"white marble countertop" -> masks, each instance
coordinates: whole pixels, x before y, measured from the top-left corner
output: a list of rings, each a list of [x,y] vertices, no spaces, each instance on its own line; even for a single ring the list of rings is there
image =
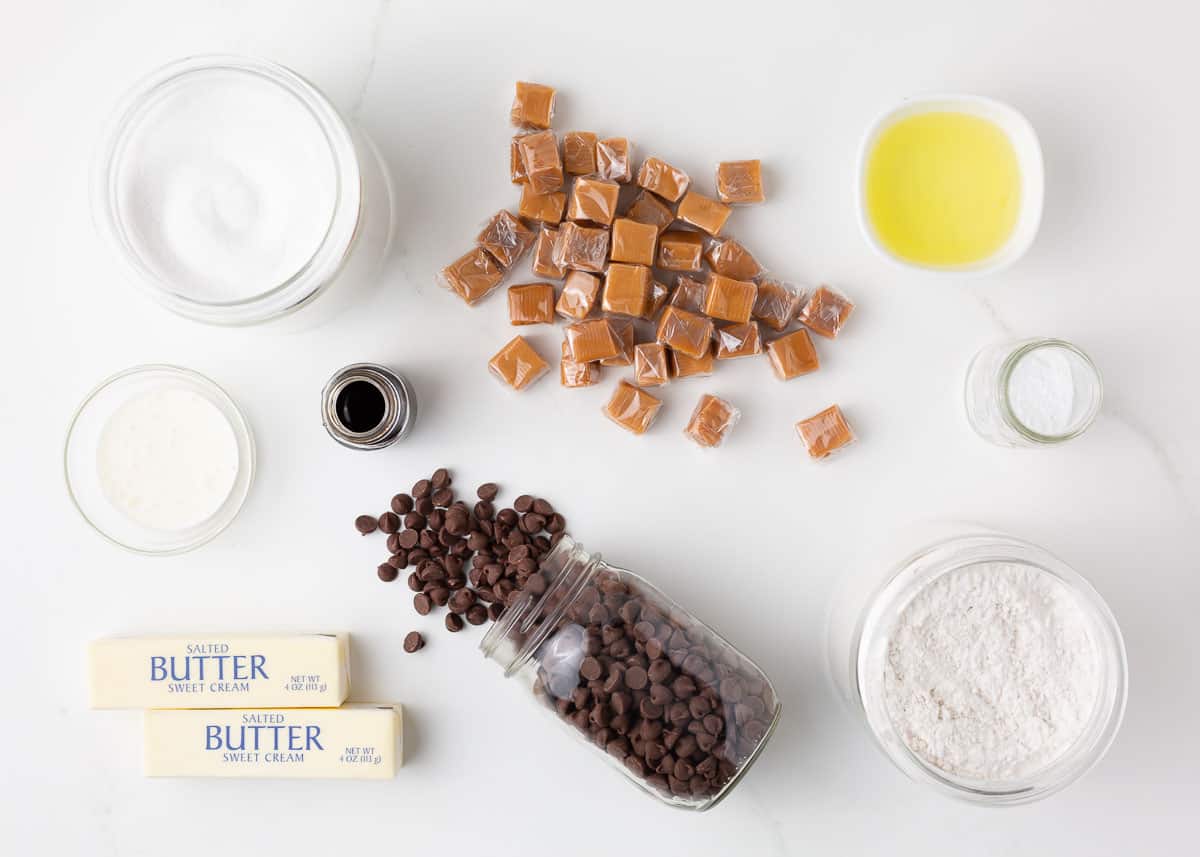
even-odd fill
[[[1012,2],[583,4],[340,2],[53,2],[28,5],[0,32],[0,200],[7,263],[0,337],[8,387],[0,399],[5,651],[0,830],[11,854],[172,855],[461,850],[465,853],[851,854],[1179,853],[1191,848],[1198,788],[1196,604],[1200,598],[1199,294],[1195,282],[1197,156],[1195,12],[1177,3]],[[549,382],[513,397],[488,378],[484,362],[510,335],[501,298],[470,312],[431,282],[433,272],[465,249],[479,220],[516,199],[505,174],[512,81],[549,81],[562,91],[559,125],[620,134],[699,173],[723,157],[761,157],[768,166],[770,203],[736,213],[730,227],[776,269],[800,280],[828,280],[853,295],[860,309],[817,375],[782,385],[754,360],[673,390],[656,430],[640,440],[617,431],[597,413],[609,387],[568,393]],[[781,692],[785,716],[766,753],[728,801],[703,816],[666,810],[624,784],[538,717],[477,652],[478,628],[454,639],[412,612],[408,590],[375,580],[383,543],[356,537],[350,523],[440,464],[453,467],[463,485],[488,479],[555,499],[583,543],[652,578],[763,664]],[[374,138],[394,173],[400,205],[395,250],[378,285],[330,323],[302,333],[206,328],[169,315],[132,289],[89,223],[86,171],[98,128],[117,96],[142,73],[181,55],[209,52],[263,54],[306,74]],[[1074,565],[1108,599],[1126,635],[1132,682],[1125,725],[1105,761],[1069,790],[1037,805],[991,812],[940,797],[896,772],[829,690],[822,650],[826,610],[840,580],[869,572],[853,563],[857,547],[888,530],[943,516],[972,518],[1042,545]],[[138,715],[85,708],[84,642],[102,634],[201,629],[347,629],[354,634],[355,698],[405,702],[410,760],[391,783],[151,781],[141,778]],[[851,187],[858,135],[878,111],[908,94],[953,90],[991,94],[1023,110],[1040,132],[1047,172],[1045,219],[1033,250],[1012,270],[980,282],[928,281],[875,259],[856,230]],[[78,400],[101,378],[133,364],[161,361],[191,366],[221,382],[245,408],[258,439],[261,467],[244,514],[216,542],[190,555],[158,561],[121,553],[90,532],[71,508],[60,477],[63,430]],[[969,432],[959,400],[963,372],[973,352],[999,337],[1057,335],[1085,347],[1105,373],[1104,412],[1086,436],[1059,449],[1023,452],[992,448]],[[316,418],[318,389],[333,368],[363,359],[401,367],[417,385],[424,410],[414,437],[378,455],[351,454],[330,443]],[[836,400],[848,410],[862,441],[827,467],[807,462],[791,424]],[[702,455],[677,434],[702,388],[730,395],[746,413],[726,449]],[[420,656],[403,655],[400,640],[415,627],[431,638]]]

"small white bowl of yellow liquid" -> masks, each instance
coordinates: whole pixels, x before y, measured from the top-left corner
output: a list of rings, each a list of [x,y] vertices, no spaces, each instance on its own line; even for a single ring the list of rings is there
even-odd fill
[[[933,95],[909,99],[880,116],[867,130],[860,150],[857,181],[857,200],[860,225],[866,238],[879,254],[908,268],[960,276],[993,273],[1014,264],[1032,244],[1040,224],[1044,192],[1044,170],[1040,145],[1034,128],[1023,115],[1004,103],[974,95]]]

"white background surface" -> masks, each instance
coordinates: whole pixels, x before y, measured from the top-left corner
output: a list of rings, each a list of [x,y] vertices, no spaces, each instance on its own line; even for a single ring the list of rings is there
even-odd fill
[[[1146,854],[1190,851],[1198,790],[1196,603],[1200,593],[1196,239],[1197,137],[1195,19],[1184,3],[905,2],[794,4],[227,2],[108,2],[9,4],[0,36],[0,213],[6,270],[0,314],[4,645],[0,819],[4,853],[113,855],[386,852],[749,854]],[[624,135],[702,177],[722,158],[763,157],[771,202],[735,213],[729,228],[781,274],[841,285],[860,305],[842,339],[816,343],[825,365],[817,375],[781,385],[760,360],[676,387],[650,436],[625,436],[597,413],[615,374],[599,390],[563,391],[551,380],[515,397],[489,379],[484,362],[510,336],[501,297],[471,312],[432,284],[432,272],[467,248],[480,219],[517,199],[507,180],[507,107],[516,78],[550,82],[562,91],[558,126]],[[375,580],[383,540],[357,538],[350,523],[439,465],[451,466],[464,489],[486,479],[553,498],[582,542],[655,580],[763,664],[783,698],[785,718],[763,758],[729,800],[708,815],[670,812],[629,787],[543,721],[475,650],[479,628],[454,638],[412,611],[408,589]],[[376,139],[394,173],[402,203],[396,251],[377,287],[332,322],[303,334],[211,329],[175,318],[137,294],[94,235],[87,208],[86,168],[98,127],[117,96],[142,73],[187,53],[261,53],[306,74]],[[1070,790],[1038,805],[990,812],[935,795],[894,771],[828,689],[821,649],[825,614],[836,582],[871,572],[853,562],[858,547],[885,530],[944,515],[974,518],[1046,546],[1089,578],[1113,606],[1127,640],[1133,686],[1124,727],[1106,760]],[[138,714],[85,709],[84,642],[102,634],[211,628],[352,630],[357,698],[405,702],[410,762],[392,783],[151,781],[141,778]],[[851,189],[857,137],[875,114],[905,95],[949,89],[998,96],[1024,112],[1040,132],[1048,173],[1044,224],[1032,252],[1013,270],[980,282],[927,281],[874,259],[856,230]],[[226,386],[246,410],[259,439],[260,473],[242,517],[217,541],[190,556],[158,561],[124,554],[90,532],[70,507],[60,476],[61,436],[74,406],[97,381],[130,365],[156,360],[192,366]],[[1062,449],[1022,453],[990,447],[968,431],[960,403],[961,375],[974,351],[997,338],[1040,334],[1067,337],[1092,353],[1108,382],[1104,411],[1088,435]],[[333,368],[359,359],[390,363],[409,374],[422,396],[423,416],[412,440],[375,456],[342,451],[325,436],[317,418],[318,389]],[[791,424],[837,400],[862,436],[859,446],[824,467],[806,461]],[[727,447],[704,455],[677,433],[704,389],[730,396],[746,413]],[[431,637],[421,656],[404,656],[400,640],[414,627]],[[548,329],[533,336],[549,354],[558,340]]]

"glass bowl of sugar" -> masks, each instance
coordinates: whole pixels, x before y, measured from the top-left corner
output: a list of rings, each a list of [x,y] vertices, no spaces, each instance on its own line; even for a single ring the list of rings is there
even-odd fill
[[[148,555],[169,555],[187,552],[213,539],[235,519],[248,493],[255,469],[255,449],[249,425],[231,397],[211,380],[193,371],[169,365],[145,365],[128,369],[105,380],[82,401],[68,428],[63,459],[68,493],[83,518],[106,539],[133,552]]]
[[[372,252],[362,248],[378,230],[367,221],[388,221],[384,231],[390,236],[390,188],[373,147],[310,82],[285,67],[255,58],[214,55],[187,58],[167,65],[139,81],[119,104],[102,136],[92,171],[92,209],[97,228],[145,291],[170,310],[197,321],[226,325],[246,325],[272,320],[308,304],[336,280],[352,279],[362,266],[350,262]]]

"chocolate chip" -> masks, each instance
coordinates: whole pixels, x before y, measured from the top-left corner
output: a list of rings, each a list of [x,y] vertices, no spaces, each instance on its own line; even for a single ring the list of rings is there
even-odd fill
[[[425,641],[422,635],[416,631],[412,631],[407,634],[404,639],[403,644],[404,651],[408,653],[415,653],[424,647]]]
[[[390,505],[393,512],[402,516],[413,510],[414,499],[408,494],[400,493],[393,496]]]
[[[498,602],[489,604],[487,609],[489,618],[493,621],[498,620],[504,609],[504,605]]]
[[[428,479],[423,479],[415,483],[412,489],[412,496],[417,499],[428,497],[432,490],[432,482]]]
[[[400,547],[407,550],[415,548],[419,541],[420,534],[417,530],[411,529],[406,529],[397,534],[397,542]],[[410,562],[412,558],[410,555]]]
[[[434,512],[436,507],[432,498],[427,496],[416,501],[414,505],[414,510],[421,515],[428,517]]]
[[[445,626],[448,631],[453,632],[457,632],[463,629],[464,625],[463,619],[457,613],[447,613],[445,619]]]
[[[647,671],[639,666],[629,667],[625,674],[625,682],[628,687],[633,690],[641,690],[646,687],[648,680]]]
[[[496,483],[489,482],[481,484],[477,489],[475,493],[480,500],[489,501],[493,501],[499,493],[499,489]]]
[[[432,500],[435,506],[444,508],[449,506],[453,502],[454,496],[453,491],[448,488],[440,488],[432,493]]]
[[[414,608],[419,615],[427,615],[432,609],[433,604],[430,597],[426,594],[422,592],[414,596]]]
[[[408,576],[407,581],[408,587],[415,592],[420,592],[423,587],[421,582],[417,574],[414,572]]]
[[[374,516],[368,515],[360,515],[355,520],[355,528],[360,534],[365,535],[374,532],[378,527],[378,521]]]
[[[398,575],[398,570],[389,563],[385,563],[378,566],[377,571],[377,575],[382,582],[391,582],[397,579]]]
[[[594,657],[585,657],[580,666],[580,674],[586,679],[590,681],[599,679],[603,673],[603,668],[600,662]]]
[[[554,507],[546,500],[539,498],[534,500],[532,507],[533,511],[544,517],[551,517],[554,513]]]
[[[398,532],[401,527],[401,519],[395,513],[388,511],[379,516],[378,523],[378,529],[387,534],[393,534]]]
[[[534,498],[530,495],[525,494],[517,497],[513,504],[515,511],[522,514],[529,512],[532,508],[534,503]]]
[[[425,528],[427,522],[425,516],[419,513],[414,511],[405,516],[404,521],[404,526],[408,529],[417,530],[419,531]]]
[[[448,487],[452,481],[449,473],[446,468],[439,468],[432,473],[431,484],[434,489],[440,489]]]
[[[467,611],[465,615],[468,623],[476,626],[481,625],[487,621],[489,617],[489,609],[482,604],[473,604]]]

